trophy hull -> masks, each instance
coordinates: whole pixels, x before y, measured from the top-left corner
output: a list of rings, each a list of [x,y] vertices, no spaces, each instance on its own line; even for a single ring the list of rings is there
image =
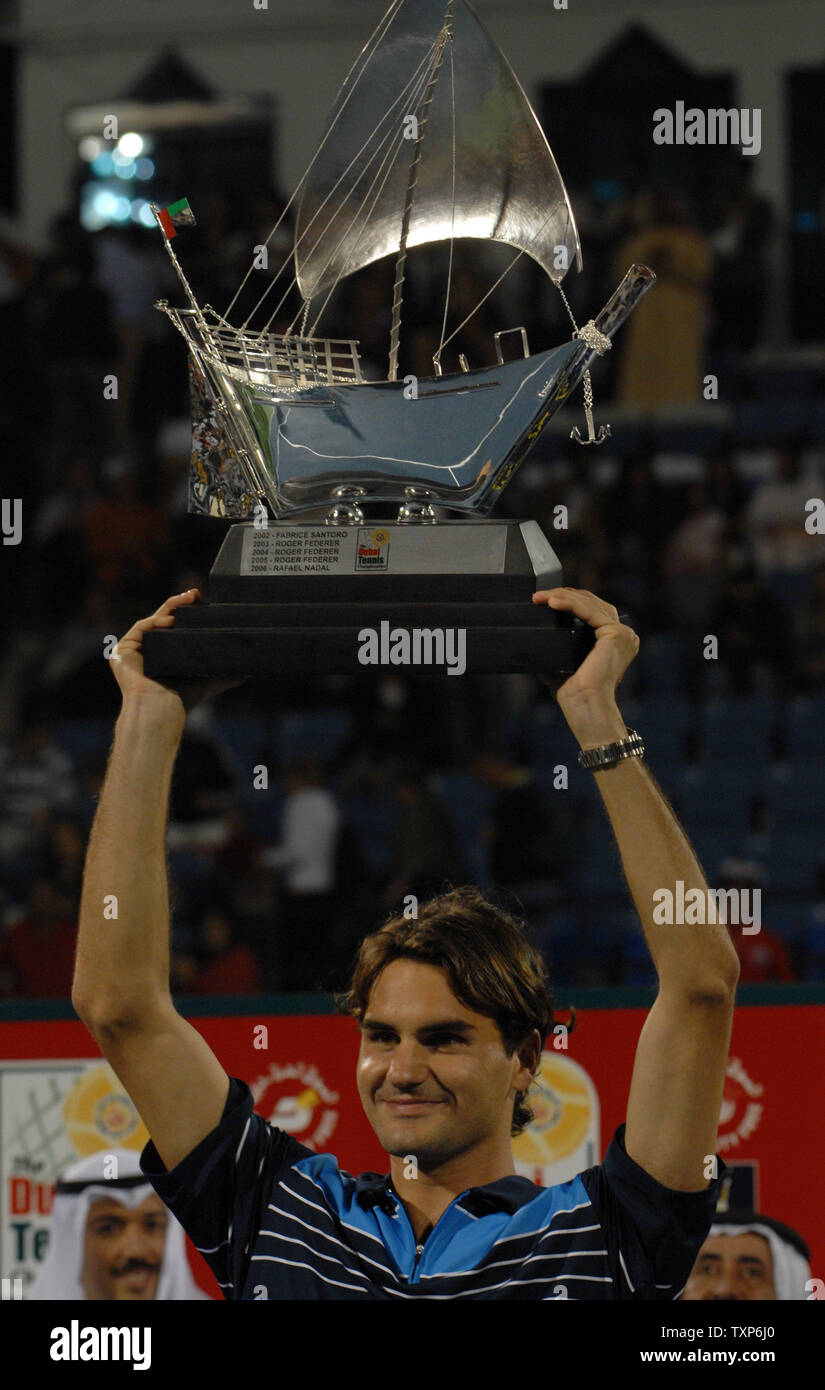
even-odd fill
[[[486,516],[557,410],[578,385],[598,353],[583,336],[524,359],[447,377],[414,378],[388,382],[364,382],[355,342],[346,342],[346,351],[331,341],[258,337],[210,321],[202,311],[173,309],[159,302],[186,340],[200,381],[203,402],[213,409],[218,432],[241,468],[252,493],[278,521],[331,504],[338,487],[355,486],[364,502],[405,503],[409,487],[429,492],[431,502],[475,516]],[[633,266],[594,323],[602,338],[611,338],[656,279],[647,266]],[[196,450],[192,465],[203,472]]]
[[[279,514],[325,505],[336,487],[351,483],[363,489],[362,502],[402,503],[408,486],[429,490],[431,500],[474,515],[486,515],[547,422],[572,390],[573,367],[587,352],[582,344],[573,342],[523,360],[449,377],[314,387],[285,399],[273,399],[273,393],[241,387],[262,450],[268,501]]]
[[[337,487],[358,486],[362,503],[403,504],[410,486],[428,491],[432,502],[475,516],[487,515],[546,425],[580,380],[589,353],[585,344],[573,341],[527,358],[449,377],[407,378],[397,382],[322,382],[295,388],[262,385],[234,370],[195,341],[197,322],[179,315],[223,433],[259,497],[277,520],[329,505]]]

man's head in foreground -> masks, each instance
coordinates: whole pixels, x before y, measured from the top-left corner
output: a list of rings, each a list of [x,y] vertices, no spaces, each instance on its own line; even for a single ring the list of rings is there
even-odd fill
[[[553,1024],[552,1000],[544,963],[515,918],[488,902],[476,888],[466,887],[444,894],[419,907],[417,919],[394,916],[362,943],[345,1006],[362,1027],[357,1082],[365,1112],[386,1152],[400,1159],[414,1156],[420,1169],[431,1173],[457,1161],[472,1174],[467,1185],[481,1185],[513,1172],[511,1136],[521,1132],[532,1116],[523,1100],[539,1064],[542,1045]]]
[[[194,1299],[202,1296],[188,1266],[183,1232],[140,1171],[136,1152],[117,1149],[91,1155],[67,1169],[56,1187],[47,1255],[31,1294],[37,1300],[112,1300]]]
[[[745,1211],[731,1211],[719,1216],[700,1250],[682,1297],[682,1301],[703,1301],[800,1300],[807,1297],[806,1282],[810,1279],[809,1250],[803,1239],[790,1227],[757,1213]]]

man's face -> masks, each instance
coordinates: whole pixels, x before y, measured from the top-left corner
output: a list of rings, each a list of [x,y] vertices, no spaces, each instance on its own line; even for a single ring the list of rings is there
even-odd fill
[[[166,1209],[158,1196],[152,1193],[139,1206],[130,1209],[112,1198],[103,1198],[92,1202],[87,1220],[81,1282],[88,1300],[150,1300],[155,1298],[159,1273],[164,1251],[168,1218]]]
[[[682,1301],[717,1300],[776,1300],[776,1295],[773,1283],[772,1256],[768,1240],[754,1233],[744,1233],[736,1236],[726,1235],[709,1236],[699,1253],[682,1297]]]
[[[361,1026],[362,1037],[357,1072],[358,1089],[367,1116],[385,1150],[393,1156],[415,1155],[421,1167],[430,1170],[457,1156],[484,1145],[491,1147],[510,1140],[514,1092],[526,1090],[531,1077],[517,1055],[508,1058],[496,1023],[464,1006],[454,995],[445,972],[435,966],[401,958],[386,966],[375,982]]]

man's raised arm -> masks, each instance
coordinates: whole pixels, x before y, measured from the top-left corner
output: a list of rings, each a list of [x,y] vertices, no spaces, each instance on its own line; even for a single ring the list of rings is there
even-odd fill
[[[171,1169],[219,1124],[228,1092],[228,1076],[202,1037],[173,1007],[169,986],[169,913],[166,862],[166,828],[172,772],[187,714],[182,697],[143,675],[142,634],[153,627],[169,627],[174,621],[174,608],[194,600],[197,590],[167,600],[152,617],[138,622],[118,644],[110,661],[124,698],[86,856],[72,996],[73,1005],[134,1102],[166,1167]]]
[[[662,1185],[675,1190],[698,1191],[709,1185],[708,1158],[714,1155],[739,968],[737,956],[724,923],[706,923],[711,913],[706,880],[685,834],[646,766],[635,756],[594,774],[615,835],[625,874],[659,980],[659,993],[639,1036],[628,1103],[625,1140],[627,1154]],[[617,610],[585,590],[557,589],[534,595],[535,601],[575,614],[596,629],[596,644],[577,672],[557,690],[557,700],[583,751],[628,737],[615,698],[615,690],[640,644],[635,632],[619,622]],[[705,906],[706,925],[657,924],[653,912],[664,899],[653,895],[668,889],[675,902],[680,880],[686,902],[692,888],[701,892]]]

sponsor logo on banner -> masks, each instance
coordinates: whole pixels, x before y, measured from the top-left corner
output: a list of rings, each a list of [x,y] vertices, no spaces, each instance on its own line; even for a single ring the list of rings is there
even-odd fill
[[[46,1253],[55,1181],[69,1165],[97,1151],[123,1147],[140,1151],[149,1140],[148,1132],[109,1065],[96,1061],[70,1061],[8,1062],[0,1064],[0,1266],[5,1277],[22,1279],[24,1298]]]
[[[764,1104],[761,1098],[765,1088],[753,1080],[738,1057],[730,1057],[726,1070],[717,1141],[717,1151],[721,1155],[732,1149],[736,1149],[743,1140],[749,1139],[759,1125],[764,1112]]]
[[[597,1092],[590,1076],[581,1065],[569,1057],[555,1052],[542,1052],[539,1078],[526,1097],[535,1117],[524,1132],[512,1140],[516,1171],[543,1187],[568,1181],[600,1161],[600,1110]]]
[[[338,1104],[340,1095],[327,1087],[316,1067],[302,1063],[280,1065],[274,1062],[269,1070],[250,1085],[256,1109],[270,1124],[284,1131],[301,1144],[321,1152],[336,1128],[339,1117]]]
[[[358,539],[356,559],[356,570],[388,570],[388,557],[390,537],[389,531],[380,527],[372,529],[361,528],[358,532]]]

